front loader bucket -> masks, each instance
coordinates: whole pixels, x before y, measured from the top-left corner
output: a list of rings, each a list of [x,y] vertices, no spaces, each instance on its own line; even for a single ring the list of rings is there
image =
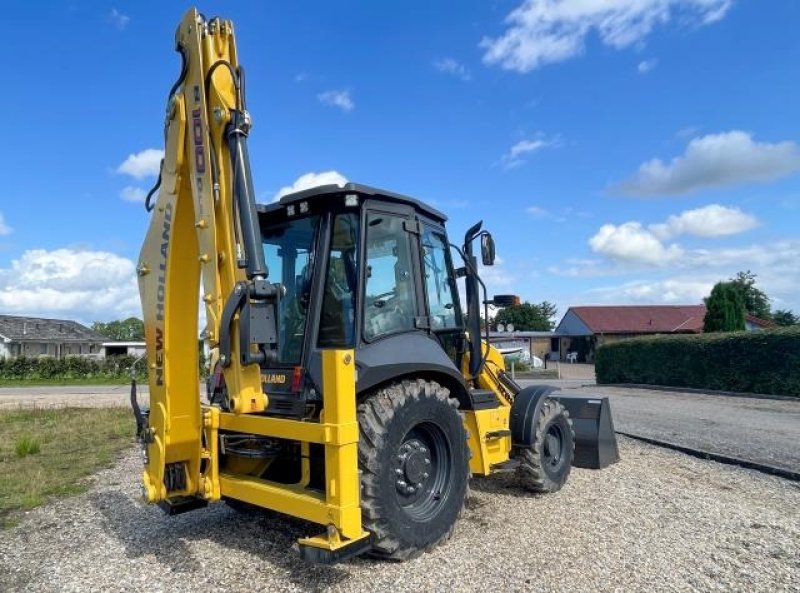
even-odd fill
[[[573,466],[582,468],[595,469],[602,469],[620,460],[619,453],[608,397],[586,397],[556,396],[550,395],[554,399],[558,399],[567,410],[572,420],[575,434],[575,448]]]

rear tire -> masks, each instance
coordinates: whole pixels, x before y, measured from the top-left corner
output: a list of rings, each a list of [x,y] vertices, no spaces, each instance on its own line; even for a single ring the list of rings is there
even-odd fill
[[[551,493],[560,490],[566,482],[570,473],[574,454],[574,429],[569,414],[562,404],[556,400],[548,398],[542,403],[542,407],[536,422],[533,444],[529,447],[517,447],[516,456],[521,463],[516,472],[517,477],[523,486],[530,491],[540,493]]]
[[[433,381],[407,380],[380,389],[365,399],[358,407],[359,431],[359,465],[361,472],[363,526],[373,534],[372,555],[390,560],[406,560],[431,549],[451,536],[456,521],[463,509],[469,477],[469,453],[463,421],[457,409],[458,401],[449,397],[449,391]]]

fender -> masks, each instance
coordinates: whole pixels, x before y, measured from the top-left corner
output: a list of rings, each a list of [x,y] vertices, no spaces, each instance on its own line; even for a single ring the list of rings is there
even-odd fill
[[[543,403],[551,393],[558,389],[552,386],[542,385],[523,388],[515,397],[512,406],[510,424],[510,428],[512,435],[512,443],[516,446],[529,447],[533,445],[534,437],[535,421],[539,414]]]

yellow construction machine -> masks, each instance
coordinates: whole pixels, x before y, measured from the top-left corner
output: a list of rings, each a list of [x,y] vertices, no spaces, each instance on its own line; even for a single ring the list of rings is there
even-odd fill
[[[327,564],[365,553],[401,561],[431,548],[448,537],[463,506],[470,476],[513,471],[532,492],[551,492],[562,488],[573,466],[600,468],[619,458],[607,401],[600,398],[564,398],[545,387],[520,388],[506,373],[502,356],[481,334],[481,306],[512,304],[514,296],[487,298],[472,245],[479,241],[483,266],[494,262],[494,240],[478,223],[468,230],[461,248],[448,242],[444,214],[410,197],[357,184],[324,186],[288,195],[269,205],[255,204],[247,144],[252,122],[246,109],[244,71],[239,61],[231,22],[189,10],[178,27],[175,41],[182,60],[180,76],[168,94],[165,127],[165,153],[158,182],[145,200],[151,219],[137,268],[145,323],[150,408],[139,408],[133,388],[132,402],[144,455],[142,498],[175,514],[224,500],[234,508],[261,507],[317,523],[321,531],[298,541],[302,557]],[[199,294],[205,307],[205,339],[212,353],[212,366],[203,403],[198,372]],[[462,309],[456,282],[465,282],[466,308]]]

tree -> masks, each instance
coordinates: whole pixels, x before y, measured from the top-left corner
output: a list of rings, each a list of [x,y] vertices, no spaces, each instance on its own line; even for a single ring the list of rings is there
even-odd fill
[[[704,320],[704,332],[722,332],[739,331],[745,329],[745,309],[744,300],[740,288],[732,282],[719,282],[713,288],[710,295],[706,300],[707,311]]]
[[[800,318],[791,311],[789,310],[775,310],[772,315],[772,321],[776,324],[780,326],[789,326],[794,325],[800,323]]]
[[[745,310],[750,314],[761,319],[768,320],[771,318],[770,298],[761,290],[755,286],[757,276],[749,270],[745,272],[740,272],[734,277],[729,280],[741,294],[743,298]]]
[[[97,321],[92,324],[92,330],[112,340],[119,341],[139,341],[144,340],[144,326],[143,321],[135,317],[129,317],[128,319],[112,321],[106,323]]]
[[[524,331],[549,331],[553,329],[554,325],[554,318],[558,310],[555,305],[546,301],[536,304],[527,302],[501,309],[494,318],[494,324],[512,324],[515,330]]]

